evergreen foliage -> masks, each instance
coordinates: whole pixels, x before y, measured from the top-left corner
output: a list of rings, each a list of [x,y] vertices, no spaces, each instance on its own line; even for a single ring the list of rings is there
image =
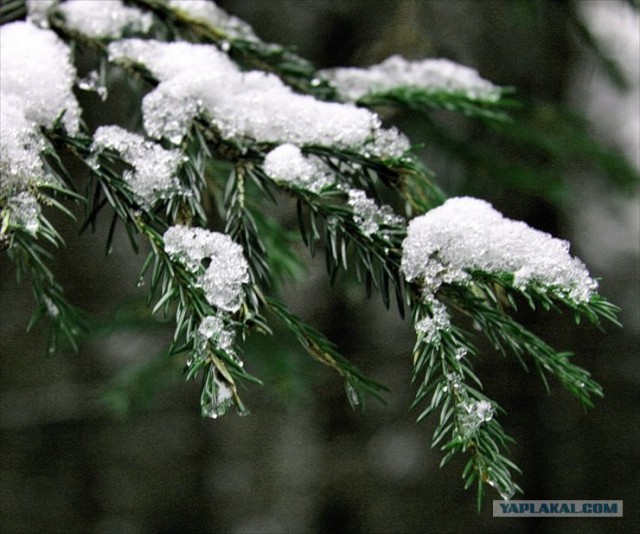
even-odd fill
[[[439,419],[432,443],[444,452],[443,465],[458,453],[469,456],[463,474],[465,489],[476,484],[479,506],[487,484],[507,499],[520,489],[512,477],[518,469],[506,454],[512,440],[498,421],[505,411],[485,393],[473,368],[475,327],[501,353],[513,355],[526,367],[530,360],[545,383],[552,376],[588,407],[603,391],[587,371],[571,363],[571,353],[557,351],[513,319],[513,313],[522,302],[534,309],[565,309],[600,326],[603,321],[617,324],[615,307],[592,290],[583,300],[538,278],[520,285],[515,273],[467,268],[462,279],[441,274],[439,284],[431,289],[425,273],[410,278],[405,271],[408,221],[444,205],[446,197],[433,176],[399,132],[377,126],[375,110],[394,108],[419,112],[430,140],[448,150],[471,169],[534,190],[546,181],[530,179],[538,172],[552,173],[573,157],[586,155],[623,186],[636,186],[635,170],[588,137],[581,122],[556,109],[536,123],[539,110],[519,101],[513,90],[496,88],[490,100],[445,85],[435,89],[408,84],[367,93],[351,105],[327,73],[320,72],[293,51],[260,41],[244,23],[217,10],[204,13],[162,0],[130,0],[124,3],[152,20],[143,38],[210,45],[245,72],[258,70],[278,77],[292,96],[343,106],[338,113],[366,110],[374,124],[359,142],[298,142],[302,165],[321,182],[281,179],[266,172],[265,158],[289,139],[259,137],[250,130],[231,136],[213,115],[217,109],[198,104],[184,136],[178,139],[144,137],[147,146],[181,153],[173,175],[176,185],[148,203],[135,193],[132,180],[143,178],[140,166],[111,145],[99,147],[86,126],[74,132],[64,121],[65,109],[54,122],[36,124],[44,145],[39,152],[43,176],[30,176],[22,183],[7,182],[12,162],[3,162],[0,201],[2,212],[1,244],[21,278],[31,279],[37,306],[30,326],[46,316],[52,324],[51,352],[63,337],[75,348],[92,321],[66,300],[47,263],[63,240],[46,217],[52,207],[72,217],[70,203],[85,204],[86,217],[80,229],[95,228],[102,213],[110,214],[106,250],[112,250],[115,228],[122,224],[134,250],[148,251],[138,279],[147,287],[150,312],[175,318],[175,334],[168,354],[184,363],[184,377],[202,381],[201,414],[217,418],[233,406],[241,415],[249,412],[242,399],[243,386],[261,381],[251,374],[250,353],[244,366],[243,341],[251,331],[270,335],[277,324],[286,327],[309,355],[344,378],[347,397],[353,407],[364,406],[366,395],[381,396],[385,389],[352,364],[325,336],[291,312],[278,296],[278,288],[295,276],[300,263],[291,244],[299,238],[313,256],[322,248],[332,281],[342,272],[353,272],[369,294],[378,293],[386,306],[408,315],[418,334],[413,355],[413,379],[417,389],[414,406],[420,410],[418,421],[432,415]],[[114,80],[126,76],[135,95],[148,94],[168,82],[153,67],[132,57],[118,57],[108,45],[136,35],[136,25],[127,23],[108,36],[90,35],[84,26],[70,26],[62,7],[73,3],[28,2],[30,21],[53,32],[77,54],[89,50],[97,58],[95,75],[75,82],[78,89],[92,89],[105,97]],[[213,304],[206,291],[223,283],[221,271],[237,272],[242,266],[225,264],[226,250],[187,258],[171,251],[165,238],[169,229],[178,227],[217,230],[241,247],[247,270],[238,307]],[[460,114],[486,133],[478,143],[456,137],[433,110]],[[553,170],[531,168],[499,152],[498,145],[534,147]],[[297,210],[299,233],[295,237],[269,216],[269,203],[288,202]],[[24,1],[10,0],[2,3],[2,22],[9,24],[28,15]],[[83,188],[67,169],[71,160],[83,162],[91,179]],[[31,216],[16,199],[24,193],[46,209],[31,207]],[[146,383],[157,384],[152,369],[138,372]],[[581,24],[576,27],[590,47],[598,47]],[[186,255],[207,244],[195,238]],[[611,73],[623,83],[612,62],[602,57]],[[542,193],[557,200],[553,186]],[[214,273],[208,261],[222,261]],[[135,389],[135,377],[121,387]],[[260,109],[236,111],[259,114]],[[113,1],[114,11],[125,6]]]

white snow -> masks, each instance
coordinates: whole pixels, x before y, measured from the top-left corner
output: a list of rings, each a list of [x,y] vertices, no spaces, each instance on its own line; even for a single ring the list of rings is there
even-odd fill
[[[48,14],[52,8],[58,5],[59,0],[26,0],[27,15],[27,19],[33,23],[44,28],[44,27],[48,27]]]
[[[282,181],[316,193],[334,182],[329,168],[318,158],[311,156],[304,156],[299,147],[291,144],[283,144],[270,151],[265,157],[264,170],[269,177],[277,181]]]
[[[451,325],[450,316],[445,305],[431,296],[426,296],[425,301],[429,305],[431,315],[423,318],[415,324],[415,329],[418,334],[424,336],[424,343],[429,344],[440,341],[442,332],[449,331]]]
[[[109,45],[109,54],[112,61],[132,60],[146,66],[162,83],[144,98],[143,109],[145,130],[153,137],[165,137],[176,143],[183,137],[192,118],[203,111],[224,139],[250,140],[260,142],[290,143],[299,146],[316,145],[364,151],[372,155],[388,157],[399,157],[406,151],[409,142],[395,130],[382,130],[380,120],[376,114],[353,105],[319,101],[312,96],[295,93],[275,75],[258,71],[240,72],[227,56],[212,45],[196,45],[184,43],[163,43],[155,41],[125,40]]]
[[[212,45],[187,43],[178,41],[169,43],[154,40],[124,39],[109,44],[108,48],[109,60],[114,61],[125,59],[130,59],[145,66],[159,81],[167,81],[182,74],[192,74],[198,71],[202,71],[224,75],[237,74],[239,72],[237,67],[227,56]]]
[[[380,229],[380,225],[389,226],[393,226],[401,224],[404,219],[394,214],[390,206],[386,205],[378,206],[374,200],[367,197],[365,192],[354,188],[349,190],[348,195],[348,205],[352,208],[354,220],[364,235],[369,236],[377,233],[381,237],[385,237],[385,231]]]
[[[63,124],[70,133],[74,134],[78,132],[80,110],[72,91],[76,71],[70,62],[69,48],[50,30],[41,29],[29,22],[15,22],[0,26],[0,136],[2,140],[2,149],[0,153],[0,196],[7,199],[6,207],[10,214],[9,225],[35,235],[40,227],[39,216],[40,210],[35,197],[27,191],[40,185],[56,181],[55,177],[46,171],[39,156],[45,148],[45,141],[39,127],[48,127],[64,112]]]
[[[207,342],[211,342],[214,346],[223,350],[229,354],[234,355],[235,332],[227,326],[221,316],[216,315],[214,316],[208,316],[203,318],[198,329],[198,337],[201,344],[206,345]]]
[[[393,55],[381,63],[367,68],[338,68],[321,71],[321,74],[332,82],[343,96],[352,101],[356,101],[368,94],[385,92],[395,88],[408,86],[425,89],[430,92],[441,92],[462,94],[471,99],[492,102],[500,99],[501,89],[482,78],[476,70],[445,59],[427,59],[416,61],[409,61],[397,55]]]
[[[229,38],[238,38],[253,41],[258,40],[249,24],[231,15],[230,15],[220,8],[211,0],[169,0],[168,4],[172,9],[183,12],[191,18],[202,21],[226,33]]]
[[[489,401],[483,400],[469,400],[461,405],[461,408],[457,415],[458,429],[464,439],[468,438],[484,423],[490,421],[493,417],[495,410],[493,406]]]
[[[3,99],[8,95],[14,95],[14,105],[20,105],[25,118],[42,126],[49,126],[66,109],[63,122],[68,131],[73,134],[78,132],[80,109],[71,89],[75,80],[76,72],[70,61],[70,51],[66,44],[61,41],[53,31],[38,28],[29,22],[14,22],[0,27],[0,73],[2,82],[0,88]]]
[[[41,224],[39,219],[41,210],[36,198],[29,192],[23,191],[9,198],[5,209],[9,212],[8,227],[13,228],[21,229],[35,236],[40,228]]]
[[[176,225],[169,228],[164,234],[165,250],[171,258],[184,264],[188,270],[198,275],[197,284],[203,291],[208,302],[219,309],[230,312],[234,312],[241,308],[243,300],[243,293],[242,284],[249,281],[248,265],[241,246],[233,242],[229,236],[219,233],[200,228],[192,228],[180,225]],[[208,261],[208,266],[203,265]]]
[[[65,19],[65,25],[69,28],[92,38],[119,38],[127,31],[142,33],[147,33],[151,27],[153,20],[152,15],[133,7],[125,6],[121,0],[69,0],[58,7],[58,11],[62,13]]]
[[[133,172],[129,170],[124,171],[123,178],[128,184],[139,202],[146,208],[151,207],[157,200],[167,198],[180,191],[180,185],[176,175],[177,170],[184,158],[178,150],[167,150],[156,143],[116,126],[101,126],[96,131],[93,138],[92,153],[96,155],[106,148],[115,150],[134,168]]]
[[[0,153],[0,196],[9,195],[39,183],[52,181],[54,179],[45,172],[39,154],[45,147],[45,143],[34,122],[26,119],[24,115],[22,100],[15,95],[0,93],[2,101],[0,108],[0,137],[2,141],[2,149]]]
[[[569,243],[555,238],[546,233],[533,229],[524,223],[505,218],[485,201],[469,197],[451,198],[442,205],[411,221],[408,228],[407,237],[404,242],[401,268],[408,281],[421,280],[425,295],[432,295],[442,283],[466,283],[470,278],[470,273],[475,270],[494,274],[511,273],[514,278],[514,286],[524,290],[531,286],[540,286],[546,290],[554,291],[578,303],[587,302],[597,287],[597,283],[592,279],[583,263],[569,254]]]

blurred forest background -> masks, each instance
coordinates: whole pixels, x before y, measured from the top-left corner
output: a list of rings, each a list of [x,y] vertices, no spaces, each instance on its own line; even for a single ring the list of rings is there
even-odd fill
[[[249,389],[244,398],[253,413],[244,419],[231,414],[215,421],[199,418],[198,385],[183,383],[180,366],[161,356],[172,333],[171,325],[145,319],[144,290],[133,285],[145,255],[133,255],[125,237],[120,235],[110,257],[103,254],[107,228],[79,236],[70,220],[55,219],[68,247],[56,254],[55,272],[72,302],[90,312],[102,325],[79,349],[46,356],[46,325],[24,332],[34,305],[28,282],[16,285],[13,263],[0,259],[0,532],[178,533],[555,532],[629,532],[640,524],[640,429],[638,413],[640,334],[639,195],[621,158],[600,151],[581,131],[583,125],[602,145],[623,155],[638,172],[640,28],[637,11],[624,1],[504,0],[294,1],[225,0],[217,4],[250,23],[263,40],[293,46],[318,67],[369,65],[397,52],[409,58],[445,57],[473,67],[496,84],[515,87],[524,107],[513,111],[522,126],[503,138],[476,123],[443,115],[439,125],[427,125],[408,115],[388,117],[424,146],[424,159],[449,195],[469,194],[488,199],[506,215],[571,241],[573,250],[601,280],[601,293],[622,308],[623,330],[610,326],[605,334],[563,315],[522,313],[521,321],[557,348],[575,351],[576,361],[604,385],[605,397],[589,412],[554,383],[549,397],[538,377],[486,348],[474,364],[488,392],[509,411],[500,421],[517,442],[510,452],[524,473],[516,479],[529,499],[624,499],[624,519],[492,519],[490,494],[480,515],[472,491],[464,492],[460,476],[462,458],[440,470],[441,451],[429,449],[434,423],[415,425],[410,382],[413,333],[410,327],[346,276],[330,287],[322,258],[310,259],[298,282],[282,290],[292,309],[328,335],[363,370],[389,387],[386,406],[372,399],[364,413],[351,411],[339,378],[310,360],[289,339],[252,337],[246,346],[246,365],[267,384]],[[88,124],[117,123],[133,128],[125,86],[114,86],[105,105],[94,95],[81,94]]]

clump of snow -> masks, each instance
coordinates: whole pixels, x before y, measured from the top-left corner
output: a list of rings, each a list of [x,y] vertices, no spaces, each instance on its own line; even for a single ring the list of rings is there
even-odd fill
[[[52,31],[39,28],[29,22],[14,22],[0,27],[0,136],[2,140],[2,149],[0,153],[0,198],[7,201],[6,208],[10,214],[10,226],[22,229],[35,235],[40,227],[39,217],[40,211],[35,197],[26,191],[39,185],[55,182],[56,178],[45,170],[40,155],[47,145],[39,127],[49,127],[65,111],[62,123],[72,135],[78,132],[80,109],[72,92],[75,70],[70,61],[69,49]]]
[[[378,115],[353,105],[319,101],[312,96],[297,94],[273,74],[258,71],[240,72],[227,56],[212,45],[199,45],[184,43],[163,43],[155,41],[123,40],[109,45],[109,54],[112,61],[131,60],[146,66],[160,82],[157,88],[144,97],[143,112],[145,129],[152,137],[164,137],[176,143],[185,135],[190,121],[198,114],[205,114],[224,139],[249,140],[260,142],[290,143],[298,146],[317,145],[364,151],[376,156],[401,157],[408,147],[408,141],[395,130],[383,131]]]
[[[322,71],[322,75],[334,83],[340,93],[349,100],[356,101],[368,94],[385,92],[395,88],[409,86],[424,89],[430,92],[442,92],[463,94],[470,99],[493,102],[499,100],[501,93],[500,88],[479,76],[476,70],[445,59],[426,59],[418,61],[409,61],[397,55],[393,55],[381,63],[367,68],[339,68]]]
[[[3,212],[7,210],[9,215],[8,220],[8,227],[24,230],[34,236],[36,235],[41,226],[40,219],[41,210],[36,198],[28,192],[24,191],[9,198]]]
[[[194,360],[209,360],[211,356],[210,348],[222,350],[242,367],[242,362],[238,357],[234,349],[235,333],[231,325],[225,321],[225,316],[229,317],[227,313],[223,311],[215,315],[204,317],[194,335],[194,352],[187,364],[189,366],[193,365]],[[204,399],[201,408],[204,416],[215,418],[224,414],[233,404],[233,391],[228,382],[220,376],[219,372],[215,367],[208,372],[212,373],[206,378],[208,396]]]
[[[397,158],[403,156],[411,147],[409,139],[395,127],[387,129],[379,128],[373,131],[372,139],[365,147],[366,153],[379,157],[383,159],[390,158]]]
[[[460,405],[459,411],[457,415],[458,429],[464,439],[469,438],[484,423],[490,421],[493,417],[495,410],[493,406],[489,401],[483,400],[468,400]]]
[[[203,291],[208,302],[219,309],[230,312],[234,312],[241,308],[243,298],[242,284],[247,283],[249,279],[248,263],[244,257],[242,247],[233,241],[227,235],[200,228],[192,228],[180,225],[176,225],[169,228],[164,234],[165,250],[171,258],[184,264],[188,270],[198,275],[197,284]]]
[[[569,243],[555,238],[546,233],[533,229],[524,223],[505,218],[488,203],[482,200],[467,197],[451,198],[442,205],[411,221],[408,227],[407,237],[404,242],[401,268],[408,281],[421,279],[425,295],[432,295],[442,283],[464,283],[470,279],[470,272],[477,270],[493,274],[512,273],[514,286],[524,290],[531,286],[539,286],[567,297],[577,303],[587,302],[597,287],[597,283],[592,279],[583,263],[569,254]]]
[[[235,332],[226,325],[222,317],[216,315],[214,316],[208,316],[202,319],[197,332],[197,341],[202,346],[211,343],[216,347],[230,354],[234,354]]]
[[[68,131],[73,134],[78,132],[80,111],[72,90],[76,72],[70,60],[70,51],[66,44],[52,31],[38,28],[29,22],[14,22],[0,27],[0,73],[2,82],[0,88],[3,99],[8,95],[15,96],[14,105],[19,105],[25,118],[42,126],[49,126],[65,110],[63,123]]]
[[[304,156],[299,147],[291,144],[283,144],[270,151],[266,156],[264,162],[264,170],[269,177],[275,180],[288,183],[316,193],[335,182],[328,168],[320,159],[313,156]]]
[[[69,0],[59,6],[58,11],[62,13],[65,19],[66,26],[71,29],[93,38],[119,38],[128,32],[147,33],[151,27],[153,20],[151,13],[145,13],[136,8],[125,6],[121,0]]]
[[[0,196],[9,196],[39,183],[49,182],[54,179],[46,173],[39,155],[45,147],[45,142],[35,123],[24,116],[21,99],[15,95],[0,93],[2,100],[0,107],[0,137],[2,141],[2,149],[0,153]]]
[[[392,226],[400,224],[403,222],[402,218],[394,214],[390,206],[386,205],[378,206],[374,200],[367,197],[365,192],[355,188],[348,191],[348,205],[352,208],[354,220],[364,235],[369,236],[378,233],[384,238],[384,231],[379,232],[381,225],[388,226]]]
[[[236,65],[229,59],[227,55],[221,52],[213,45],[195,44],[184,42],[163,42],[154,40],[124,39],[108,44],[109,61],[130,60],[145,66],[159,81],[167,81],[182,74],[192,74],[197,71],[201,71],[226,75],[237,74],[239,71]]]
[[[230,38],[238,38],[255,42],[257,38],[250,25],[234,16],[230,15],[210,0],[169,0],[168,4],[172,9],[181,11],[187,14],[190,18],[201,20],[222,31]]]
[[[176,150],[167,150],[156,143],[116,126],[101,126],[96,131],[93,138],[92,152],[95,156],[105,149],[112,149],[117,151],[127,163],[133,167],[134,171],[128,170],[124,171],[123,178],[127,183],[140,203],[145,207],[150,207],[159,199],[167,198],[180,191],[180,185],[176,175],[177,170],[183,159],[182,154]]]
[[[49,27],[48,16],[53,7],[57,6],[60,0],[26,0],[27,16],[28,20],[34,24],[43,27]]]
[[[435,343],[440,341],[442,332],[449,331],[451,326],[450,316],[445,305],[439,301],[432,297],[427,297],[426,300],[429,305],[431,315],[423,318],[415,324],[415,329],[417,333],[424,336],[424,342],[427,344]]]

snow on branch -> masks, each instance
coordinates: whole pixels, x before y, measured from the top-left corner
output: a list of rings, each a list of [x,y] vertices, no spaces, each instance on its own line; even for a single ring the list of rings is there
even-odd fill
[[[367,68],[338,68],[321,71],[322,75],[334,83],[341,95],[350,101],[356,102],[366,95],[386,92],[399,87],[415,87],[431,93],[443,93],[460,94],[472,100],[494,102],[500,99],[503,90],[479,76],[476,70],[445,59],[427,59],[416,61],[409,61],[398,55],[393,55],[381,63]]]
[[[596,281],[591,278],[584,264],[579,259],[569,256],[569,242],[554,238],[546,233],[535,230],[524,223],[505,218],[485,201],[467,197],[449,199],[441,206],[411,221],[403,247],[402,270],[408,281],[420,280],[425,295],[433,295],[443,283],[456,284],[470,282],[474,271],[496,274],[511,274],[514,288],[526,291],[529,286],[539,286],[550,292],[556,292],[569,298],[577,304],[588,302],[598,286]]]

